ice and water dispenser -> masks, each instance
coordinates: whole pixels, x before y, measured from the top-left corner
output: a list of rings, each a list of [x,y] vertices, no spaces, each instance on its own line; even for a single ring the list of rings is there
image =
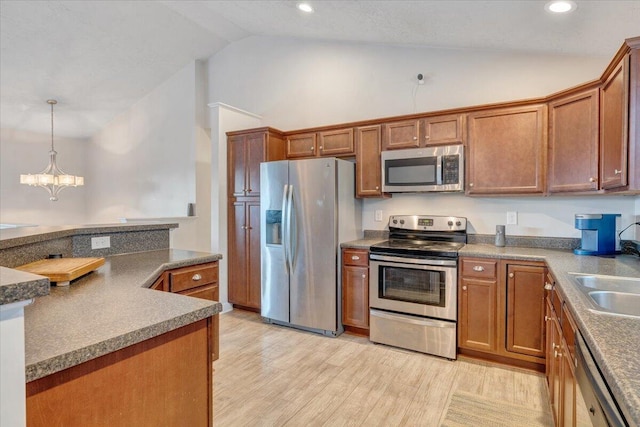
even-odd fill
[[[278,245],[282,244],[282,211],[278,210],[266,210],[266,244]]]
[[[616,218],[621,217],[621,214],[575,214],[575,228],[582,231],[581,244],[580,248],[574,249],[574,253],[580,255],[607,255],[616,253]]]

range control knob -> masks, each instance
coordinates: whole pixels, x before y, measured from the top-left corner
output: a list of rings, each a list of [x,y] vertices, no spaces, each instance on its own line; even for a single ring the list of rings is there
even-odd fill
[[[394,219],[393,222],[393,224],[397,224],[398,221]]]
[[[461,226],[461,221],[456,221],[456,226]]]
[[[404,220],[400,220],[400,224],[402,225],[406,222]]]
[[[448,221],[448,225],[451,226],[453,226],[453,221]]]

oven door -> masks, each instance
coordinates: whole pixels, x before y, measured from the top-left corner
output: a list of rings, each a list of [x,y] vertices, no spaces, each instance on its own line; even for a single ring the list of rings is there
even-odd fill
[[[456,303],[457,299],[457,262],[453,260],[440,260],[407,258],[370,254],[370,307],[415,315],[455,321],[457,317]]]

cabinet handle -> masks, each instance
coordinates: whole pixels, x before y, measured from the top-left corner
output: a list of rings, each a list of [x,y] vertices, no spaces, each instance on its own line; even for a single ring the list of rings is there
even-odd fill
[[[247,228],[247,227],[248,226],[244,225],[240,227],[244,230],[248,229]]]
[[[589,182],[593,183],[596,182],[596,179],[592,177],[590,177],[589,180]]]
[[[470,182],[469,187],[473,187],[474,185],[475,184],[471,183]]]
[[[316,148],[312,146],[311,148],[310,146],[310,150],[313,152],[315,149]]]
[[[202,279],[202,276],[199,274],[197,273],[192,276],[192,281],[198,281]]]
[[[514,273],[510,273],[509,276],[511,278],[515,277],[514,276]]]
[[[486,269],[482,266],[475,266],[474,265],[473,270],[477,272],[481,272],[485,270]]]
[[[622,170],[614,169],[614,174],[617,175],[621,174],[622,172]]]
[[[322,150],[323,148],[323,146],[319,146],[319,149]]]
[[[366,278],[366,274],[362,274],[362,277],[363,279]]]
[[[428,140],[430,139],[430,136],[429,135],[425,135],[425,139]]]
[[[356,255],[352,255],[351,259],[354,260],[359,260],[360,258],[360,257]]]
[[[545,315],[544,317],[544,321],[546,322],[550,320],[551,320],[551,318]]]
[[[549,283],[545,282],[544,289],[547,290],[551,290],[553,289],[553,285]]]
[[[467,286],[465,284],[462,288],[463,291],[466,291],[467,290]]]
[[[375,189],[378,190],[379,190],[379,186],[376,186]]]

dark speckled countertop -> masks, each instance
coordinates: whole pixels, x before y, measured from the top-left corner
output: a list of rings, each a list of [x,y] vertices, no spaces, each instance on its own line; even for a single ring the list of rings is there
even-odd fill
[[[155,290],[147,289],[164,270],[219,260],[221,255],[190,251],[165,249],[161,250],[118,255],[107,257],[104,266],[64,287],[51,287],[49,295],[36,298],[34,303],[25,308],[26,382],[31,381],[76,365],[219,313],[222,308],[220,303]]]
[[[29,273],[4,267],[0,267],[0,305],[10,304],[15,302],[29,300],[33,298],[48,295],[50,290],[49,279],[45,277]]]
[[[570,251],[552,250],[534,248],[506,247],[500,248],[490,245],[473,245],[467,245],[459,251],[460,256],[516,259],[545,261],[556,280],[556,286],[563,295],[585,341],[590,349],[625,417],[631,426],[640,426],[640,318],[618,316],[592,311],[584,295],[579,291],[568,272],[633,277],[640,277],[640,258],[632,255],[621,255],[614,257],[579,256]]]

